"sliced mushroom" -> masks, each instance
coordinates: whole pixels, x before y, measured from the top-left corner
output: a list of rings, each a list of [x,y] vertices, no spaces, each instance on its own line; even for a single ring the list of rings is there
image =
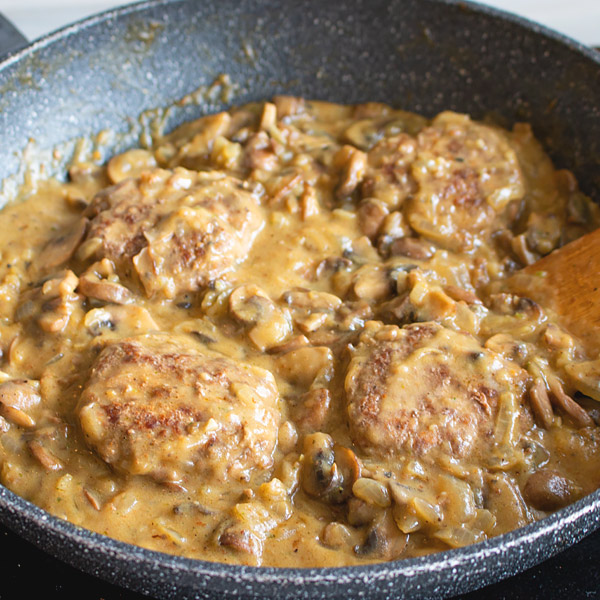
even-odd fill
[[[26,321],[35,320],[43,331],[55,333],[64,329],[69,321],[71,315],[82,298],[73,292],[78,284],[78,278],[71,270],[65,270],[57,273],[44,281],[41,285],[30,290],[25,293],[15,315],[18,320]]]
[[[292,204],[288,205],[289,212],[296,212],[297,208],[296,200],[304,191],[304,185],[302,173],[295,171],[289,172],[286,170],[280,176],[276,176],[270,179],[265,185],[270,201],[271,206],[280,205],[284,199],[293,199]]]
[[[292,331],[290,319],[281,310],[277,309],[270,314],[268,319],[259,321],[248,333],[248,337],[259,350],[263,351],[267,351],[274,346],[280,344],[289,336]]]
[[[393,290],[393,283],[390,277],[387,269],[381,266],[369,264],[363,266],[354,274],[353,281],[353,288],[355,296],[359,299],[363,299],[369,301],[381,301],[390,296]]]
[[[283,300],[292,307],[318,311],[333,311],[341,306],[342,300],[336,295],[320,291],[312,290],[297,289],[283,293]]]
[[[552,424],[554,419],[554,415],[546,387],[541,377],[537,377],[529,391],[529,397],[531,406],[536,416],[544,428],[548,429]]]
[[[372,102],[365,102],[354,106],[352,112],[352,117],[355,119],[371,119],[379,117],[387,117],[391,112],[390,106],[383,103],[371,101]]]
[[[364,541],[361,545],[357,545],[354,550],[358,556],[372,556],[377,558],[384,559],[387,553],[389,541],[387,537],[379,527],[373,526],[368,531]]]
[[[527,523],[530,519],[527,509],[519,490],[513,479],[506,475],[498,474],[486,476],[487,489],[484,508],[486,508],[496,516],[497,522],[493,533],[499,533],[521,527]]]
[[[380,513],[382,509],[373,504],[369,504],[355,497],[350,497],[347,502],[347,519],[349,524],[355,527],[362,527],[371,524]]]
[[[320,312],[316,312],[305,315],[295,316],[294,321],[295,325],[301,329],[305,333],[310,333],[315,332],[323,327],[326,323],[328,317],[326,313]]]
[[[445,293],[441,287],[433,282],[424,272],[419,269],[415,269],[408,274],[407,283],[410,288],[409,300],[416,308],[419,321],[439,320],[456,313],[456,302]]]
[[[528,218],[526,237],[527,245],[532,251],[544,256],[559,246],[562,233],[561,219],[554,214],[541,215],[533,212]]]
[[[435,252],[435,246],[420,238],[416,238],[404,236],[394,240],[389,246],[389,254],[392,256],[403,256],[417,260],[426,260],[432,257]]]
[[[35,426],[35,421],[28,413],[28,411],[38,406],[41,401],[41,397],[36,388],[27,380],[9,380],[0,384],[0,415],[19,426],[29,428]]]
[[[269,102],[265,102],[263,106],[263,110],[260,121],[259,125],[259,129],[268,131],[276,126],[277,116],[277,109],[275,104]]]
[[[86,183],[99,175],[102,169],[103,168],[91,162],[84,161],[82,162],[77,162],[69,167],[68,172],[70,181],[76,183]]]
[[[402,325],[411,323],[419,320],[417,308],[412,304],[408,293],[406,293],[380,305],[379,310],[380,317],[387,323],[394,323]]]
[[[566,373],[569,378],[571,384],[580,392],[600,402],[600,359],[596,360],[580,362],[575,362],[567,364],[564,368]]]
[[[177,504],[173,507],[173,513],[177,515],[214,515],[217,511],[210,508],[198,501],[190,501]]]
[[[27,444],[32,454],[45,470],[49,471],[58,471],[64,468],[63,463],[38,440],[32,440]]]
[[[561,475],[556,471],[545,469],[540,469],[531,475],[528,479],[523,491],[524,496],[528,503],[539,510],[548,511],[553,511],[568,505],[574,501],[575,489],[573,482]]]
[[[309,495],[317,497],[323,497],[328,495],[332,490],[340,486],[342,477],[335,464],[334,443],[333,438],[327,434],[321,433],[316,433],[306,437],[304,443],[304,456],[302,478],[302,484],[303,488]]]
[[[436,502],[435,494],[428,495],[426,490],[407,482],[390,481],[390,492],[395,504],[393,512],[397,527],[404,533],[410,533],[419,530],[424,527],[439,526],[443,520],[443,512],[441,508]],[[450,505],[454,500],[450,497],[445,500],[445,504]],[[446,497],[445,491],[442,497]]]
[[[594,425],[594,421],[588,413],[568,395],[564,391],[561,383],[555,375],[547,374],[546,378],[551,395],[555,402],[573,421],[579,427],[589,427]]]
[[[53,269],[67,262],[74,254],[82,240],[85,234],[88,222],[87,218],[81,218],[60,235],[49,242],[41,253],[39,265],[42,269],[46,270]]]
[[[291,338],[281,345],[275,346],[269,349],[269,353],[274,354],[283,354],[309,345],[310,343],[308,339],[305,335],[296,335]]]
[[[363,179],[367,165],[367,155],[363,152],[351,146],[343,146],[338,152],[334,160],[334,164],[339,165],[342,169],[335,195],[340,199],[350,196],[356,189]]]
[[[456,301],[462,301],[468,304],[482,304],[482,302],[479,298],[474,291],[470,290],[460,287],[452,285],[448,285],[444,287],[445,293],[449,296]]]
[[[290,500],[285,485],[279,480],[274,478],[269,481],[260,485],[254,494],[249,494],[249,501],[236,504],[231,511],[231,516],[215,531],[218,544],[255,557],[257,565],[259,563],[264,541],[271,530],[290,517],[292,513]]]
[[[569,184],[569,199],[567,203],[567,209],[568,221],[571,223],[588,227],[590,223],[596,223],[600,215],[600,211],[596,203],[587,196],[577,190],[577,182]],[[574,179],[573,175],[569,174],[571,179]]]
[[[282,299],[286,304],[290,306],[293,317],[294,324],[305,333],[310,333],[316,331],[325,325],[333,317],[333,313],[341,306],[342,302],[340,298],[332,294],[324,292],[298,289],[284,293]]]
[[[250,327],[248,337],[259,350],[264,351],[280,345],[292,333],[291,318],[283,311],[257,286],[250,284],[235,288],[229,298],[229,309],[232,315],[239,321]]]
[[[347,271],[352,268],[353,263],[349,258],[338,256],[330,257],[322,261],[318,266],[316,270],[316,275],[318,279],[329,277],[341,271]]]
[[[369,303],[365,300],[359,300],[355,302],[348,301],[343,304],[339,311],[340,325],[342,329],[347,330],[355,331],[364,327],[365,322],[373,318],[373,309]]]
[[[374,479],[363,477],[356,480],[352,488],[352,492],[354,496],[362,500],[368,504],[372,504],[385,509],[391,505],[390,497],[387,486],[380,482]]]
[[[70,270],[66,270],[57,273],[43,282],[41,289],[41,292],[45,298],[65,297],[73,293],[78,284],[78,277]]]
[[[103,240],[99,237],[93,237],[85,240],[79,247],[76,252],[76,259],[82,262],[85,262],[98,252],[102,246]]]
[[[390,246],[395,240],[410,236],[412,230],[406,221],[402,212],[396,210],[389,213],[384,219],[378,232],[378,237],[377,246],[379,254],[384,257],[390,256]]]
[[[84,325],[88,330],[91,335],[96,336],[104,334],[114,331],[116,335],[141,334],[159,330],[158,326],[146,308],[135,305],[110,305],[103,308],[93,309],[87,312],[84,318]]]
[[[321,206],[314,187],[306,182],[304,182],[302,195],[300,197],[300,208],[302,219],[306,220],[313,216],[315,216],[319,214],[321,210]]]
[[[304,347],[287,353],[281,356],[277,360],[277,366],[280,374],[294,384],[309,386],[318,378],[321,380],[329,380],[333,373],[333,353],[328,347]]]
[[[89,199],[85,197],[82,193],[76,190],[68,190],[65,197],[65,200],[67,204],[71,209],[81,211],[85,210],[89,204]]]
[[[350,496],[353,484],[360,477],[361,466],[357,458],[352,451],[347,448],[335,445],[332,437],[323,433],[315,433],[306,437],[304,441],[304,455],[302,473],[302,486],[306,493],[329,503],[336,504],[343,502]]]
[[[527,463],[533,468],[538,469],[544,466],[549,462],[550,456],[550,451],[540,443],[530,439],[525,439],[523,446],[523,454]]]
[[[361,462],[352,450],[344,446],[337,444],[334,445],[335,462],[343,476],[344,480],[348,486],[352,487],[357,480],[361,477],[363,468]]]
[[[551,351],[564,350],[569,351],[573,349],[575,344],[573,338],[556,324],[550,323],[547,326],[543,336],[543,341]]]
[[[262,552],[262,545],[258,539],[252,533],[249,529],[237,528],[232,527],[225,530],[218,538],[218,544],[229,548],[236,551],[255,556],[260,556]]]
[[[269,172],[274,170],[278,164],[278,156],[273,152],[272,145],[272,141],[265,131],[260,131],[250,137],[244,148],[245,161],[251,169],[258,169]]]
[[[57,333],[64,330],[69,321],[70,315],[71,313],[60,309],[63,308],[61,300],[57,298],[48,302],[43,306],[46,310],[37,320],[40,327],[43,331],[50,333]],[[69,309],[65,305],[64,308]]]
[[[222,136],[217,136],[214,141],[210,157],[211,163],[219,168],[226,169],[233,169],[238,168],[242,157],[242,147],[240,143],[233,142]]]
[[[277,110],[277,115],[279,119],[283,119],[283,118],[297,115],[303,113],[305,108],[305,102],[303,98],[296,97],[292,96],[281,95],[273,97],[273,101]]]
[[[347,141],[361,150],[366,151],[370,150],[372,146],[380,140],[383,134],[378,126],[378,121],[371,118],[357,120],[349,126],[344,133],[344,136]]]
[[[532,336],[544,327],[548,319],[547,315],[539,305],[529,298],[506,294],[490,295],[491,312],[483,319],[481,333],[487,335],[500,331],[517,339],[523,339]]]
[[[84,325],[92,336],[96,336],[100,335],[107,330],[113,330],[116,328],[116,324],[110,311],[103,309],[92,309],[85,314],[84,321]]]
[[[206,116],[177,129],[169,136],[179,147],[178,153],[171,162],[175,165],[191,168],[202,166],[212,149],[214,141],[218,136],[226,135],[231,123],[231,116],[226,111]],[[189,138],[189,131],[195,132],[193,137]]]
[[[519,340],[513,338],[511,335],[500,333],[491,337],[485,342],[484,347],[493,351],[501,355],[505,358],[516,362],[521,365],[524,365],[529,356],[530,352],[528,344]]]
[[[133,149],[117,155],[110,159],[107,166],[107,173],[109,178],[113,184],[117,184],[125,179],[137,177],[144,171],[156,167],[157,165],[155,158],[151,152],[143,149]]]
[[[525,315],[529,318],[537,320],[541,320],[545,317],[544,312],[540,305],[530,298],[524,297],[517,297],[514,304],[515,314],[518,315]]]
[[[362,233],[371,239],[376,238],[384,222],[386,217],[389,213],[389,208],[382,202],[375,198],[367,198],[361,202],[357,210],[358,219]]]
[[[133,294],[124,286],[111,279],[117,279],[113,262],[105,258],[100,261],[93,264],[80,276],[78,290],[87,297],[107,302],[117,304],[126,304],[133,300]]]
[[[273,303],[266,293],[260,288],[253,284],[249,284],[238,287],[231,292],[229,299],[229,310],[234,317],[246,325],[255,324],[262,318],[264,314],[272,310]]]
[[[23,410],[29,410],[40,404],[41,398],[34,384],[38,382],[31,382],[27,380],[9,380],[0,384],[0,403],[4,406],[9,406]]]
[[[529,248],[525,234],[522,234],[515,237],[511,240],[511,247],[514,253],[521,263],[524,266],[530,265],[537,261],[540,257],[540,255],[533,252]]]
[[[329,548],[338,549],[344,548],[352,545],[354,536],[352,530],[347,526],[338,522],[332,522],[326,525],[320,537],[321,543]]]
[[[406,549],[408,541],[408,536],[399,531],[389,511],[386,511],[378,517],[368,530],[364,542],[360,545],[356,546],[354,550],[356,555],[383,560],[393,560],[399,558]]]

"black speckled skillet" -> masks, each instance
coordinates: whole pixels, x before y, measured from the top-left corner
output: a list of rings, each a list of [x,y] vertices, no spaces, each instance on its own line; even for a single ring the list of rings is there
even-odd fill
[[[150,108],[166,106],[225,71],[236,85],[230,103],[261,99],[283,92],[342,102],[380,100],[430,115],[447,108],[468,112],[477,117],[491,115],[507,125],[517,120],[529,120],[559,166],[572,168],[585,191],[600,201],[600,59],[593,51],[529,22],[475,4],[440,0],[357,0],[353,2],[228,0],[167,0],[146,2],[106,13],[66,28],[13,53],[0,64],[0,179],[19,171],[19,152],[32,137],[42,149],[107,128],[126,133],[139,113]],[[237,567],[183,559],[138,548],[97,535],[52,517],[0,486],[0,518],[5,524],[34,543],[83,570],[129,588],[161,598],[324,598],[335,599],[434,598],[471,590],[516,573],[575,543],[600,525],[600,491],[541,521],[487,542],[426,557],[364,567],[307,570]],[[201,106],[193,104],[178,107],[169,112],[168,127],[220,106],[218,99]],[[13,29],[0,25],[0,42],[13,49],[23,41]],[[117,136],[113,151],[124,147],[132,138]]]

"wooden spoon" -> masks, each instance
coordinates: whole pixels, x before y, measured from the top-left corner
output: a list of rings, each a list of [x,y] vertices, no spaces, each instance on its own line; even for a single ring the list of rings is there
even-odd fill
[[[528,297],[556,312],[562,324],[574,335],[579,337],[587,351],[597,355],[600,345],[600,228],[564,246],[518,272],[507,280],[508,286],[511,291]]]

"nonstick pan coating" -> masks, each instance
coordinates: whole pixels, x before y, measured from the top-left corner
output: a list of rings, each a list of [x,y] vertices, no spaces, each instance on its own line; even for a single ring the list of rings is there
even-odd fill
[[[507,126],[522,119],[531,123],[558,166],[573,169],[585,192],[600,201],[600,62],[595,52],[521,19],[469,3],[438,0],[357,0],[352,3],[307,1],[170,0],[142,3],[100,15],[55,33],[10,56],[0,67],[0,179],[19,172],[22,151],[33,137],[37,149],[64,148],[61,160],[47,158],[47,152],[32,153],[59,175],[69,157],[67,141],[108,129],[119,132],[108,151],[116,151],[134,143],[140,129],[136,118],[145,110],[168,106],[226,72],[232,81],[231,98],[213,96],[200,102],[176,105],[165,115],[167,129],[210,110],[285,93],[347,103],[376,100],[430,115],[448,108],[469,113],[476,118],[490,117]],[[600,525],[600,491],[535,524],[476,545],[420,558],[362,567],[298,570],[231,566],[178,558],[127,545],[87,531],[53,517],[0,486],[0,517],[6,525],[51,553],[88,572],[129,588],[161,598],[432,598],[469,591],[520,571],[571,545]]]

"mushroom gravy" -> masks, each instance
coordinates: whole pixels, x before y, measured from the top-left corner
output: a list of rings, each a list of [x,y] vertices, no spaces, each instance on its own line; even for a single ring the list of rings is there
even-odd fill
[[[600,210],[579,190],[572,173],[555,169],[526,124],[508,131],[447,111],[430,120],[377,103],[349,106],[281,97],[186,123],[147,149],[134,149],[112,158],[105,167],[81,162],[70,167],[68,183],[48,180],[0,213],[0,480],[5,486],[57,516],[114,538],[156,550],[214,561],[271,566],[338,566],[399,559],[465,545],[520,527],[570,503],[600,486],[599,364],[557,321],[550,308],[510,293],[502,283],[509,275],[600,224]]]

